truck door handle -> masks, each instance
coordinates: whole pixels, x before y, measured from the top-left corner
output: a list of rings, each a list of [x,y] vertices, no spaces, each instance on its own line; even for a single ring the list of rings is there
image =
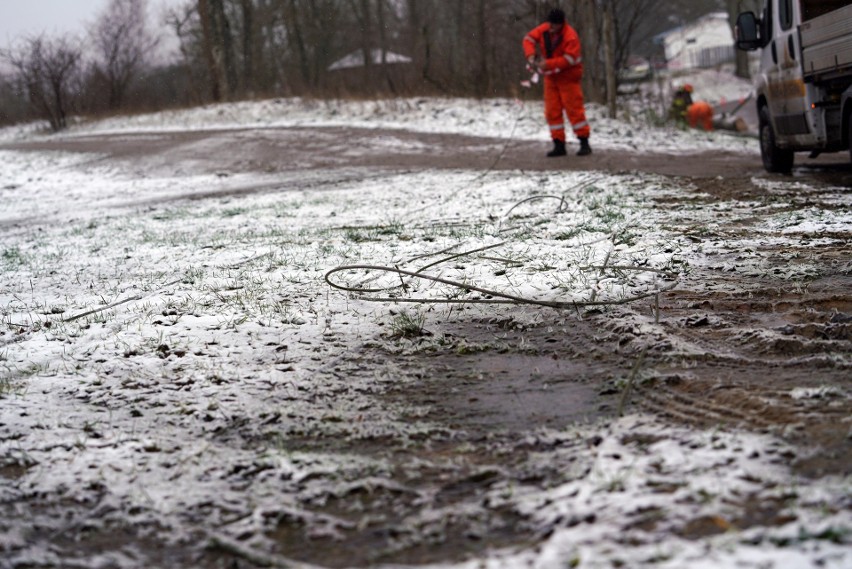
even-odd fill
[[[795,47],[794,41],[794,37],[791,33],[788,37],[788,51],[790,56],[794,61],[796,58],[796,54],[794,49]]]
[[[771,52],[773,63],[776,64],[778,63],[777,50],[776,46],[776,42],[773,40],[771,48]]]

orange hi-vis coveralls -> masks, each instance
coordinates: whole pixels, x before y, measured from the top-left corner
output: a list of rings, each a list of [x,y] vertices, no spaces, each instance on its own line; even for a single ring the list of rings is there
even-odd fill
[[[706,131],[713,131],[713,109],[711,105],[704,101],[697,101],[688,107],[686,114],[690,127],[697,128],[700,126]]]
[[[583,95],[581,85],[583,70],[580,40],[575,30],[566,23],[562,27],[560,33],[551,34],[549,23],[543,23],[532,30],[523,38],[523,49],[526,58],[536,55],[536,47],[545,57],[543,68],[545,115],[553,140],[566,141],[563,111],[566,113],[577,138],[588,138],[590,134],[590,127],[585,115]],[[550,45],[548,50],[547,39],[548,35]]]

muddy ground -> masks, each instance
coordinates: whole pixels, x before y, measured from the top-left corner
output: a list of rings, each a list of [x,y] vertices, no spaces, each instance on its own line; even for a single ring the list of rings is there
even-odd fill
[[[540,429],[615,417],[620,409],[647,411],[674,425],[688,424],[706,428],[738,428],[775,434],[791,446],[778,457],[805,478],[852,473],[852,437],[847,420],[852,414],[852,227],[827,235],[803,235],[799,250],[766,248],[747,252],[762,259],[760,274],[738,272],[739,239],[762,220],[760,211],[727,224],[712,228],[690,227],[688,220],[672,219],[693,242],[707,244],[710,262],[692,268],[675,289],[662,295],[658,313],[649,301],[604,312],[573,314],[535,308],[501,309],[494,318],[427,320],[425,337],[406,339],[407,350],[387,349],[387,342],[368,343],[331,365],[342,378],[390,367],[416,380],[381,396],[410,404],[423,417],[447,426],[416,441],[377,440],[358,443],[310,438],[282,442],[288,449],[339,450],[383,458],[395,467],[381,484],[354,484],[349,495],[316,496],[312,511],[348,522],[324,534],[298,520],[281,519],[273,536],[281,556],[331,567],[363,566],[378,563],[417,563],[461,560],[495,546],[534,545],[553,530],[535,526],[511,508],[482,502],[487,489],[509,483],[557,486],[571,474],[570,461],[558,446],[597,445],[596,439],[577,442],[545,440],[530,435]],[[18,149],[100,152],[103,161],[121,161],[141,172],[173,172],[177,163],[184,172],[327,172],[330,185],[354,168],[401,171],[427,169],[593,170],[654,173],[668,177],[684,191],[658,206],[676,211],[689,206],[750,200],[787,200],[791,212],[821,204],[821,188],[852,188],[852,172],[846,155],[810,160],[800,155],[794,177],[815,189],[772,195],[759,181],[791,179],[764,174],[756,155],[708,153],[682,157],[649,153],[628,154],[600,149],[587,158],[545,159],[545,143],[512,142],[447,135],[388,133],[371,130],[312,128],[84,137],[18,145]],[[244,567],[262,564],[270,559],[254,559],[224,543],[204,549],[170,546],[151,554],[153,564]],[[109,548],[106,541],[144,540],[138,529],[106,526],[91,534],[71,532],[54,538],[59,548]],[[783,504],[754,504],[744,497],[736,527],[784,524]],[[684,537],[697,538],[723,530],[707,520],[695,519],[674,530]],[[438,520],[418,518],[426,494],[432,509],[458,504],[456,517]],[[363,152],[382,136],[400,138],[399,152],[383,143],[375,153]],[[544,468],[529,458],[541,451],[562,457]],[[792,388],[823,390],[824,396],[793,399]],[[625,528],[657,523],[649,516],[623,520]],[[808,265],[795,285],[787,277],[797,264]],[[661,324],[649,331],[640,322],[657,313]],[[406,151],[411,139],[426,145],[426,150]],[[565,524],[594,524],[593,518],[561,521]],[[623,377],[641,377],[626,392]],[[247,187],[231,193],[265,191],[263,187]]]

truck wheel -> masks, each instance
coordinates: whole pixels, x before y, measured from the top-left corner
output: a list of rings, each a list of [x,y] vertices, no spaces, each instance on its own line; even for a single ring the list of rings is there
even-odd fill
[[[777,148],[776,143],[775,134],[770,121],[769,112],[767,107],[762,107],[759,116],[759,130],[761,155],[764,167],[768,172],[775,173],[789,173],[792,169],[794,158],[794,154],[792,150]]]

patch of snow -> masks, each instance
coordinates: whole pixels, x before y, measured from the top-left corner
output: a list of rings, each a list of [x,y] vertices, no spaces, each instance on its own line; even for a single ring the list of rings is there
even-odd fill
[[[843,397],[844,393],[838,388],[831,386],[821,386],[823,387],[809,388],[795,388],[790,392],[790,396],[794,399],[798,400],[803,399],[820,399],[834,397]]]

